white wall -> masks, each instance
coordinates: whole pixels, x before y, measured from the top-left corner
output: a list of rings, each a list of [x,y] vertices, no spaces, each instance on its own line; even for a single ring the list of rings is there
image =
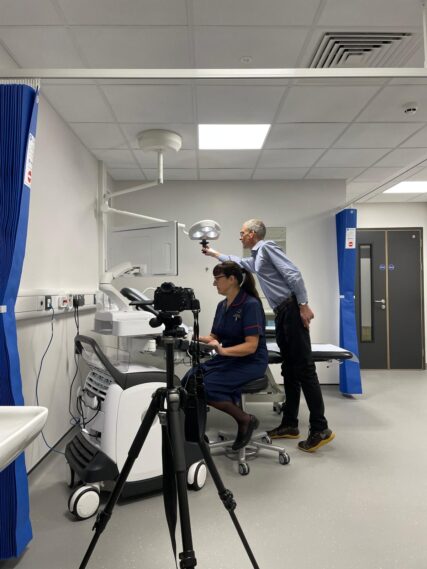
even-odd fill
[[[98,242],[95,206],[98,184],[98,163],[42,96],[39,110],[27,245],[20,289],[20,293],[43,289],[56,290],[61,289],[84,292],[98,290]],[[74,374],[73,339],[76,330],[72,314],[55,318],[54,325],[54,340],[44,361],[39,388],[39,404],[49,407],[49,417],[45,432],[47,440],[52,444],[56,443],[70,427],[68,411],[68,398],[70,381]],[[24,397],[26,404],[35,404],[35,382],[41,358],[50,338],[50,318],[17,321],[18,338]],[[48,450],[40,436],[27,451],[27,468],[31,468]],[[80,321],[80,331],[91,329],[94,313],[82,313]]]
[[[424,237],[426,235],[427,227],[427,203],[375,203],[371,204],[357,204],[357,220],[358,228],[402,228],[406,227],[417,228],[422,228]],[[427,248],[423,245],[423,267],[426,267],[427,255]],[[427,299],[427,285],[425,271],[424,274],[424,299]],[[427,341],[427,324],[425,321],[425,337]]]
[[[269,226],[285,226],[287,230],[287,254],[301,269],[308,291],[310,304],[316,315],[311,328],[312,342],[338,343],[339,333],[338,311],[339,303],[335,223],[335,215],[333,211],[346,195],[344,183],[339,181],[311,180],[307,181],[211,182],[167,182],[163,185],[140,192],[123,196],[114,200],[114,207],[165,219],[175,219],[190,226],[198,220],[208,218],[217,220],[223,228],[220,240],[210,244],[222,252],[241,255],[239,232],[242,222],[249,218],[260,217]],[[157,286],[165,280],[170,280],[179,285],[193,288],[201,303],[201,333],[210,329],[216,304],[220,300],[212,284],[212,269],[215,263],[215,259],[202,257],[200,243],[191,241],[180,231],[179,240],[179,276],[165,279],[149,278],[122,280],[122,284],[142,289],[148,286]],[[339,374],[336,367],[318,374],[323,381],[336,382]],[[136,221],[116,215],[113,225],[133,225]],[[132,184],[116,184],[117,190]],[[184,313],[186,323],[190,323],[188,314]]]

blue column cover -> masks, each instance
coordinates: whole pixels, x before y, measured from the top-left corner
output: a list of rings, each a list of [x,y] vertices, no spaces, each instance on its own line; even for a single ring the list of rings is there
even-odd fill
[[[0,315],[0,405],[24,405],[23,399],[14,309],[19,288],[25,251],[28,221],[30,193],[38,106],[38,93],[30,87],[23,85],[0,85],[0,282],[0,306],[4,307]],[[19,458],[0,473],[0,560],[19,556],[32,538],[32,530],[29,515],[29,505],[28,486],[24,453]]]
[[[340,346],[352,352],[355,356],[350,360],[344,360],[340,366],[340,389],[343,394],[361,394],[362,390],[359,359],[359,355],[354,301],[355,287],[356,257],[356,241],[357,209],[344,209],[336,215],[337,246],[340,300]]]

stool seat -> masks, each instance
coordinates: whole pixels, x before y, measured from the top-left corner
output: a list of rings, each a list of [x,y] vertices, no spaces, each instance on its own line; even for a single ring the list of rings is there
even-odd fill
[[[253,380],[242,387],[241,392],[247,394],[256,393],[263,390],[267,388],[268,384],[268,379],[265,375],[263,377],[256,379]]]
[[[282,363],[282,356],[277,352],[268,351],[268,363],[271,364],[278,364]]]

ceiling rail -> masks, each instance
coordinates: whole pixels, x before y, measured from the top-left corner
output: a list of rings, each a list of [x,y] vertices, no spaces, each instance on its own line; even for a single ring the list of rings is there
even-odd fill
[[[405,68],[399,67],[397,68],[327,68],[320,69],[304,68],[228,69],[113,69],[75,68],[4,68],[0,69],[0,79],[19,79],[23,78],[32,79],[82,79],[107,80],[116,79],[120,80],[127,79],[140,80],[151,79],[284,79],[307,79],[352,78],[427,78],[427,68]]]

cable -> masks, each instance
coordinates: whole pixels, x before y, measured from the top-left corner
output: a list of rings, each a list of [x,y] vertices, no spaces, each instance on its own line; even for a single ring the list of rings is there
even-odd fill
[[[53,339],[54,333],[54,329],[53,324],[55,313],[54,308],[51,306],[48,310],[52,310],[51,327],[51,335],[50,339],[41,359],[39,369],[36,380],[36,386],[35,390],[36,398],[37,405],[40,406],[39,402],[38,391],[39,382],[43,364],[46,355],[51,345]],[[59,454],[66,454],[63,452],[57,450],[48,443],[45,437],[43,430],[42,429],[41,434],[43,439],[46,445],[50,450]]]
[[[71,417],[70,423],[74,426],[80,424],[80,419],[74,416],[71,407],[72,394],[73,386],[79,370],[79,361],[76,354],[74,352],[74,359],[76,367],[76,370],[70,385],[69,392],[69,413]],[[76,327],[77,333],[79,335],[79,309],[78,305],[74,307],[74,319]]]

